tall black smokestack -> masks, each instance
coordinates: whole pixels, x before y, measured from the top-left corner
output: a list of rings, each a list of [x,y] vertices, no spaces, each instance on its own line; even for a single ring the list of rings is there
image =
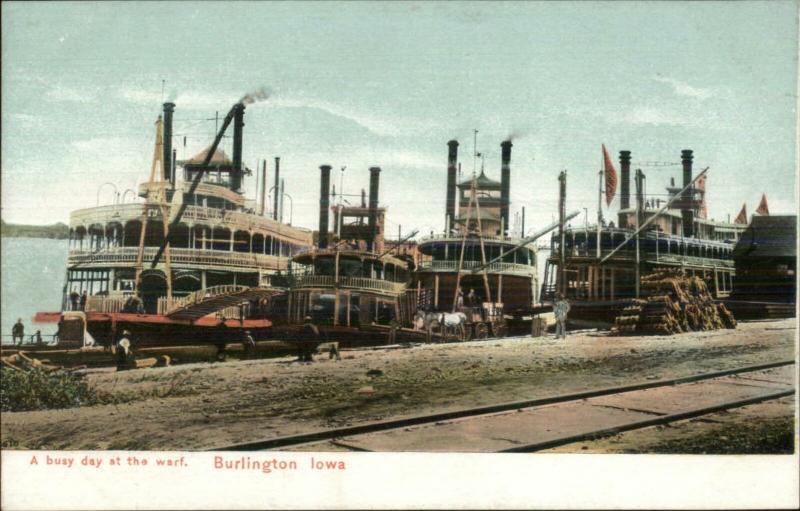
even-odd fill
[[[379,193],[379,176],[381,171],[380,167],[370,167],[369,198],[369,220],[368,218],[369,233],[368,250],[373,250],[375,245],[375,240],[377,236],[377,213]]]
[[[242,167],[242,145],[244,121],[243,121],[245,106],[239,102],[234,108],[233,154],[233,170],[230,177],[230,189],[237,192],[241,188],[243,168]]]
[[[275,180],[274,191],[275,189],[273,212],[273,219],[277,221],[278,219],[279,194],[280,174],[280,157],[275,157]]]
[[[163,140],[162,144],[163,148],[162,160],[163,166],[163,180],[174,183],[172,160],[172,144],[173,122],[173,115],[175,104],[171,102],[163,103],[163,113],[164,117],[163,132]]]
[[[267,162],[264,158],[263,162],[261,178],[261,190],[259,208],[259,215],[263,216],[265,213],[265,204],[267,188]]]
[[[454,225],[456,208],[456,184],[457,162],[457,155],[459,143],[455,140],[448,141],[448,164],[447,173],[446,204],[447,228],[452,229]]]
[[[319,229],[318,247],[322,250],[328,247],[329,198],[330,188],[330,177],[331,165],[321,165],[320,194]],[[276,188],[276,198],[278,193],[278,188]],[[276,212],[277,210],[277,201],[276,203]]]
[[[694,237],[694,215],[691,203],[693,196],[693,189],[688,189],[683,192],[681,199],[682,205],[681,211],[683,228],[683,237]],[[692,169],[693,151],[689,149],[684,149],[681,153],[683,169],[683,187],[688,186],[692,180]]]
[[[509,139],[501,143],[502,154],[501,159],[501,206],[500,214],[503,227],[502,235],[506,237],[509,227],[510,186],[510,166],[511,150],[512,144]]]
[[[630,174],[631,152],[623,150],[619,152],[620,170],[621,185],[620,188],[620,210],[630,209]],[[627,227],[627,216],[621,215],[619,217],[619,227],[623,228]]]

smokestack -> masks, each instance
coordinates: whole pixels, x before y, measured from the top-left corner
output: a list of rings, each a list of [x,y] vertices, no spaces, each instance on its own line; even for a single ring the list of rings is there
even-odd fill
[[[620,170],[621,185],[620,188],[620,210],[625,210],[630,208],[630,174],[631,152],[623,150],[619,152]],[[618,221],[620,229],[628,227],[628,219],[626,215],[620,214]]]
[[[448,141],[448,165],[447,172],[446,205],[446,215],[448,220],[446,220],[446,226],[452,227],[454,224],[456,208],[456,183],[458,142],[455,140]]]
[[[234,169],[231,173],[230,180],[230,189],[234,191],[239,191],[241,187],[243,170],[242,167],[242,145],[244,121],[243,121],[245,106],[239,103],[234,106],[234,121],[233,144],[233,165]]]
[[[512,142],[509,139],[501,143],[502,154],[501,159],[501,209],[500,213],[503,232],[501,234],[506,237],[508,231],[509,221],[510,191],[510,162]]]
[[[267,185],[267,167],[266,158],[262,162],[261,187],[261,191],[259,209],[259,215],[263,216],[265,212],[265,205]]]
[[[285,183],[284,179],[281,179],[280,186],[280,205],[279,222],[282,223],[284,222],[284,200],[285,192],[284,194],[285,187]]]
[[[174,183],[172,160],[172,149],[173,115],[175,104],[171,102],[167,102],[163,104],[164,125],[163,126],[163,140],[162,144],[163,152],[162,158],[163,170],[163,180]]]
[[[318,248],[325,249],[328,245],[328,230],[329,208],[330,175],[331,165],[320,165],[321,174],[320,185],[320,200],[319,223],[319,235]],[[277,195],[276,196],[276,212],[277,210]]]
[[[619,152],[620,169],[621,177],[620,202],[620,209],[630,209],[630,174],[631,152],[624,150]]]
[[[280,174],[280,157],[275,157],[275,180],[274,191],[275,189],[273,212],[273,219],[277,221],[278,219],[279,194]]]
[[[174,189],[176,180],[176,176],[177,170],[176,172],[177,162],[177,150],[173,148],[172,153],[171,165],[172,171],[172,177],[171,184],[173,189]]]
[[[379,175],[381,171],[380,167],[370,167],[369,200],[369,231],[368,250],[373,250],[376,236],[377,238],[377,227],[376,223],[377,219],[378,198],[379,186]]]
[[[694,237],[694,214],[691,206],[691,202],[693,198],[693,189],[685,190],[681,198],[682,206],[681,210],[683,229],[683,237]],[[681,153],[683,169],[683,187],[688,186],[692,180],[692,169],[693,151],[689,149],[684,149]]]

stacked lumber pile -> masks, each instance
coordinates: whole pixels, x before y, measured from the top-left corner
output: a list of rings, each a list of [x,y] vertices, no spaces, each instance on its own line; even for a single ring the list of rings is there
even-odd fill
[[[716,304],[704,281],[698,277],[682,275],[679,270],[662,270],[642,278],[640,290],[645,299],[634,300],[616,319],[612,332],[619,335],[630,334],[644,335],[649,334],[670,335],[674,333],[732,328],[736,328],[736,321],[730,311],[722,304]]]

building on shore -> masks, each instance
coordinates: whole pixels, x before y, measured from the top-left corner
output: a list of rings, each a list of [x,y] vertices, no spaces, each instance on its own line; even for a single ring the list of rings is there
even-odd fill
[[[792,215],[784,216],[754,216],[734,248],[732,255],[736,271],[731,299],[735,300],[786,303],[796,303],[797,289],[797,216]]]

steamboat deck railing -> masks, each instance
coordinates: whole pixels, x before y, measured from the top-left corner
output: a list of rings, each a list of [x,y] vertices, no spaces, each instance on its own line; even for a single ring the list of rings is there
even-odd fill
[[[269,218],[245,212],[189,205],[183,214],[182,222],[188,225],[205,224],[211,227],[224,227],[234,230],[246,230],[260,232],[302,245],[311,245],[311,232],[307,229],[289,226]],[[143,203],[131,203],[125,204],[109,205],[76,210],[70,213],[70,225],[73,229],[78,226],[90,226],[94,224],[104,225],[114,223],[124,224],[130,221],[138,221],[142,219]],[[151,218],[161,220],[161,212],[157,209],[153,209]]]
[[[407,284],[376,279],[359,277],[350,277],[340,276],[338,280],[338,288],[347,288],[362,289],[380,292],[397,293],[402,293]],[[334,276],[320,275],[306,275],[296,277],[294,283],[294,288],[321,287],[337,287]]]
[[[497,262],[489,265],[486,269],[490,273],[505,273],[530,274],[535,274],[536,268],[533,266],[515,263]],[[418,271],[436,271],[455,272],[459,266],[459,261],[421,261],[418,266]],[[464,261],[462,267],[462,271],[470,271],[475,268],[479,267],[482,263],[478,261]]]
[[[254,270],[265,269],[277,270],[286,268],[289,258],[280,256],[235,252],[195,249],[170,248],[171,265],[234,268],[249,268]],[[109,265],[128,266],[136,263],[138,247],[114,247],[94,252],[75,250],[69,251],[69,263],[71,267],[76,265],[88,267]],[[145,265],[152,261],[158,249],[157,247],[145,247],[143,261]]]

